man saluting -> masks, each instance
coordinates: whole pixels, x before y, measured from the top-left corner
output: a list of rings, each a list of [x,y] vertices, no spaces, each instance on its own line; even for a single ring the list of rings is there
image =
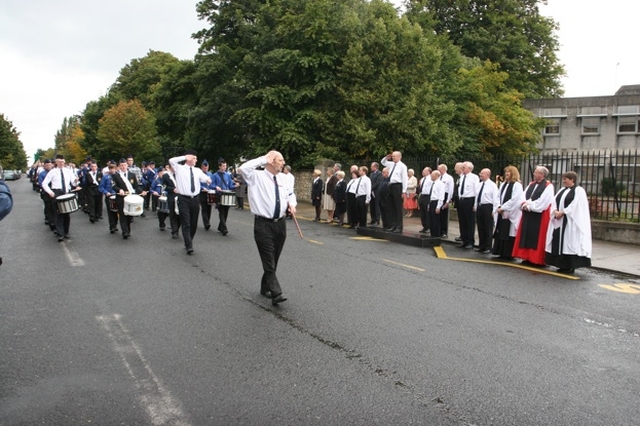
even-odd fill
[[[287,300],[282,295],[282,290],[276,274],[277,264],[286,239],[286,213],[288,209],[295,216],[297,202],[290,180],[280,173],[285,165],[285,161],[281,153],[274,151],[270,151],[264,156],[248,161],[239,167],[238,171],[243,176],[248,188],[248,195],[251,211],[255,215],[254,226],[254,236],[263,266],[263,273],[260,293],[264,296],[272,299],[272,305],[276,306]],[[264,170],[258,169],[264,166]]]

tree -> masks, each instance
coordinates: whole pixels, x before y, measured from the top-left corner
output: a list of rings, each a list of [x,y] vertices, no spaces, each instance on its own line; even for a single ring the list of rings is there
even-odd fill
[[[27,161],[27,156],[22,143],[19,138],[20,134],[14,126],[12,122],[7,119],[4,114],[0,113],[0,164],[6,169],[24,170],[28,168]]]
[[[60,154],[64,155],[67,161],[73,162],[79,164],[83,162],[87,156],[87,151],[83,148],[82,143],[84,138],[84,134],[80,125],[80,116],[73,116],[68,118],[64,118],[61,127],[56,133],[54,140],[55,140],[55,151]]]
[[[467,57],[490,61],[499,65],[499,70],[508,73],[506,85],[519,91],[529,98],[556,97],[562,94],[560,79],[564,74],[564,68],[558,61],[557,53],[559,46],[558,39],[554,31],[558,28],[553,19],[539,15],[538,0],[406,0],[407,15],[412,21],[420,23],[426,31],[433,31],[437,34],[447,36],[461,51]]]
[[[104,151],[109,153],[109,158],[119,158],[135,152],[136,156],[151,160],[161,160],[161,149],[156,139],[155,117],[146,111],[138,100],[131,101],[121,101],[113,107],[106,111],[100,120],[97,136],[98,141],[103,145]]]

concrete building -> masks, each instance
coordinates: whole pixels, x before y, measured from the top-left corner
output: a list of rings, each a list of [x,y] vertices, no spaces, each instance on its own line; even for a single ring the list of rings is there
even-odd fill
[[[541,99],[528,99],[523,102],[523,106],[533,112],[535,116],[545,118],[547,123],[542,132],[539,148],[544,152],[549,151],[563,152],[570,151],[617,150],[640,149],[640,84],[623,86],[612,96]]]

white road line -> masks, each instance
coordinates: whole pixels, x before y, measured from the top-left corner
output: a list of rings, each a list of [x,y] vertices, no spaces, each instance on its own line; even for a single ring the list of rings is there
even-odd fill
[[[72,249],[69,249],[65,243],[61,243],[62,246],[66,256],[71,266],[84,266],[84,262],[80,257],[76,251]]]
[[[121,315],[116,314],[95,317],[107,332],[114,345],[116,352],[120,355],[129,374],[133,379],[136,386],[141,393],[139,397],[142,404],[150,418],[153,425],[165,425],[186,426],[190,424],[186,416],[182,411],[180,402],[174,399],[168,390],[154,373],[145,359],[140,349],[131,337],[128,331],[121,321]]]

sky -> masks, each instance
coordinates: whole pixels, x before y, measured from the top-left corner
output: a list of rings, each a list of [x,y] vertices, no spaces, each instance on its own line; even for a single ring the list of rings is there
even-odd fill
[[[63,118],[82,113],[87,103],[104,95],[117,78],[121,69],[134,59],[143,57],[151,50],[168,52],[180,59],[194,59],[199,44],[190,36],[207,25],[198,19],[195,9],[197,0],[115,0],[98,2],[94,0],[1,0],[0,5],[0,110],[18,131],[27,155],[31,158],[37,149],[53,148],[55,134],[61,127]],[[549,0],[547,5],[540,4],[540,14],[553,18],[560,26],[558,33],[560,45],[558,56],[567,73],[562,82],[566,97],[599,96],[613,95],[620,85],[640,84],[640,55],[636,53],[637,19],[640,4],[637,0],[581,1]]]

